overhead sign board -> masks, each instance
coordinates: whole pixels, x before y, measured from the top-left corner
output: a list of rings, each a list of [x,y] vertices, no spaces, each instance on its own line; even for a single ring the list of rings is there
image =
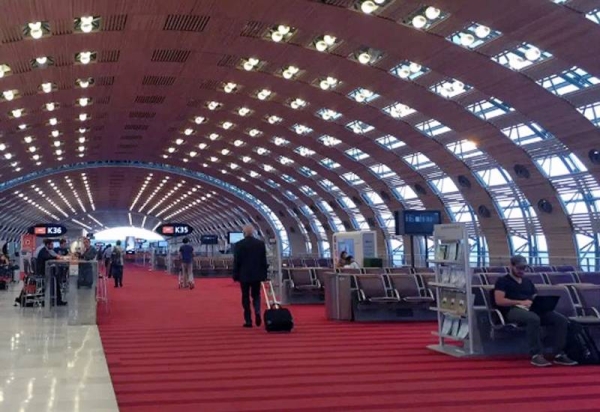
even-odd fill
[[[40,237],[54,237],[66,235],[67,231],[66,227],[61,225],[51,224],[40,224],[32,226],[28,229],[28,233]]]
[[[166,223],[157,227],[156,232],[161,235],[166,236],[183,236],[191,234],[193,232],[193,228],[190,225],[182,223]]]

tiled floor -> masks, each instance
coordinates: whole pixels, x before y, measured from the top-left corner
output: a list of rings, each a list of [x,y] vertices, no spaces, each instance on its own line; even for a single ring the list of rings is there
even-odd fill
[[[21,287],[15,287],[8,291],[0,291],[0,411],[5,412],[78,412],[99,411],[106,412],[119,411],[97,326],[67,326],[64,311],[52,319],[44,319],[41,309],[13,307],[14,299]]]

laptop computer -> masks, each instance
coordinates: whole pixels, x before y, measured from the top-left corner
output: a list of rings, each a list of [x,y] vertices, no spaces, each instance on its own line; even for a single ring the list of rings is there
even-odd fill
[[[531,311],[541,316],[546,313],[553,311],[555,309],[560,298],[560,296],[551,295],[547,296],[541,296],[537,295],[534,299],[532,304],[528,310]]]

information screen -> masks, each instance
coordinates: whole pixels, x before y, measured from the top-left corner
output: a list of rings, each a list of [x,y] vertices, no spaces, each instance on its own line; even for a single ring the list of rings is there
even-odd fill
[[[188,235],[192,233],[193,229],[190,225],[181,223],[167,223],[157,227],[156,232],[164,236],[181,236]]]
[[[423,235],[428,236],[433,235],[434,225],[441,224],[441,211],[413,210],[403,210],[405,211],[395,213],[396,235]]]
[[[210,234],[208,235],[201,235],[201,244],[206,245],[217,245],[218,243],[218,235]]]
[[[228,242],[229,244],[233,244],[243,239],[244,237],[243,232],[228,232]]]

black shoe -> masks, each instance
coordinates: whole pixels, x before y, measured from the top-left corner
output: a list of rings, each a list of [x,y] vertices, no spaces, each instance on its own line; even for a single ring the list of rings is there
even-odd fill
[[[243,327],[247,328],[251,328],[253,327],[252,323],[245,323],[244,322]]]
[[[540,354],[536,355],[534,355],[531,359],[531,364],[538,367],[547,367],[552,366],[552,363],[547,360],[546,360],[544,356]]]
[[[262,320],[260,316],[256,316],[255,321],[257,327],[260,327],[262,323]]]
[[[559,354],[555,357],[553,362],[556,364],[566,366],[573,366],[578,365],[578,362],[571,359],[566,355],[566,354],[563,353]]]

